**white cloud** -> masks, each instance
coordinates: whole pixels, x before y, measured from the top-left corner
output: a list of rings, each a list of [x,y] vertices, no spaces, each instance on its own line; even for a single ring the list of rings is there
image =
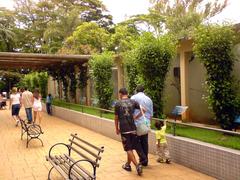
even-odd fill
[[[107,8],[113,16],[113,19],[115,23],[121,22],[122,21],[126,19],[127,17],[138,14],[143,14],[148,12],[148,9],[150,5],[149,0],[102,0],[104,4],[105,4]]]

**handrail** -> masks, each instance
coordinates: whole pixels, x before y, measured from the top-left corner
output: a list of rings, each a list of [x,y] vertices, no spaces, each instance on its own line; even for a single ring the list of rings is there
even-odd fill
[[[240,136],[240,133],[238,132],[231,131],[227,130],[224,130],[222,129],[209,127],[196,125],[195,124],[191,124],[187,123],[179,122],[172,120],[167,120],[167,122],[173,124],[177,125],[181,125],[190,127],[202,129],[214,131],[223,133],[230,134],[236,136]],[[83,105],[79,104],[77,104],[66,102],[62,102],[64,103],[67,105],[71,105],[78,106],[84,108],[84,107],[87,108],[98,110],[100,111],[100,117],[102,117],[102,112],[106,112],[113,113],[115,112],[113,110],[109,110],[96,107]],[[154,118],[151,119],[153,120],[160,121],[164,121],[164,119]],[[174,126],[174,131],[176,131],[176,126]],[[55,101],[56,104],[61,103],[61,102],[57,102]],[[83,108],[82,111],[83,113]]]

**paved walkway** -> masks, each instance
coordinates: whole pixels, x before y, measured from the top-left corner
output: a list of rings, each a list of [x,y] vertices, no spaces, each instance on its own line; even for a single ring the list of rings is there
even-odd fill
[[[121,143],[74,124],[55,117],[51,117],[45,114],[43,117],[42,126],[44,133],[42,139],[44,143],[44,147],[41,147],[40,141],[31,141],[28,149],[26,149],[26,139],[20,141],[20,127],[15,127],[15,124],[12,119],[8,110],[0,110],[0,139],[1,137],[0,146],[0,180],[46,180],[48,172],[51,166],[45,159],[45,154],[46,156],[50,147],[57,142],[67,142],[70,133],[77,133],[82,137],[86,138],[90,142],[96,145],[104,145],[105,149],[102,160],[100,163],[100,167],[97,171],[97,179],[104,180],[120,179],[123,180],[131,180],[140,179],[155,180],[159,179],[164,180],[207,180],[214,179],[213,178],[174,163],[170,165],[156,163],[155,156],[150,155],[150,166],[144,169],[142,177],[138,177],[135,171],[127,172],[121,169],[121,165],[124,163],[126,156],[123,151]],[[57,173],[53,173],[53,179],[61,179]],[[20,116],[25,117],[24,111],[22,108]]]

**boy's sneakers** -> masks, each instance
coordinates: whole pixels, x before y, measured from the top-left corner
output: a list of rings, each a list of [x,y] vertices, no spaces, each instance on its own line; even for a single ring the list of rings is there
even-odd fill
[[[127,163],[125,164],[121,167],[125,170],[130,172],[131,170],[131,166]]]
[[[164,163],[171,164],[171,160],[169,159],[164,160],[162,159],[157,159],[157,162],[162,163]]]
[[[140,164],[139,163],[136,167],[137,173],[140,177],[142,174],[142,165]]]
[[[167,164],[171,164],[171,160],[170,159],[166,159],[166,162]]]

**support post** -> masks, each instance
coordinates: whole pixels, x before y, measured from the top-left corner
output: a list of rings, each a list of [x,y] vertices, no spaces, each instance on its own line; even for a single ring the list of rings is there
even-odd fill
[[[87,81],[86,94],[86,105],[90,106],[91,104],[91,82],[90,77]],[[88,68],[88,72],[87,72],[89,75],[89,66]]]
[[[181,48],[180,55],[180,75],[181,93],[181,105],[184,106],[189,106],[189,61],[187,57],[186,53],[183,48],[182,50]],[[182,114],[182,120],[185,121],[189,120],[189,110],[186,111],[186,112]]]

